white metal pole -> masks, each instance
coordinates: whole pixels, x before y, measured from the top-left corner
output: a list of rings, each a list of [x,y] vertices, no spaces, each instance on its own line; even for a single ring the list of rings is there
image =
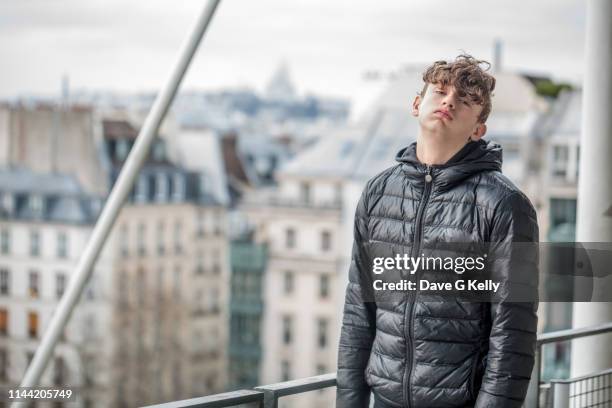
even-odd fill
[[[142,127],[134,145],[112,189],[74,271],[65,294],[63,295],[20,385],[22,387],[33,387],[37,385],[59,338],[91,274],[93,266],[110,232],[124,202],[134,184],[135,179],[147,156],[153,141],[191,61],[212,18],[220,0],[210,0],[199,17],[192,31],[180,49],[178,60],[174,66],[166,83],[158,95]],[[24,403],[14,402],[12,408],[26,405]]]
[[[577,241],[612,243],[612,219],[608,212],[612,205],[612,95],[612,2],[608,0],[588,0],[586,4],[587,8],[585,54],[585,64],[580,149],[577,212]],[[584,375],[612,367],[612,334],[599,335],[572,341],[571,377]],[[612,321],[612,302],[576,302],[573,306],[573,327],[583,327]],[[595,281],[593,299],[600,300],[609,298],[609,293],[602,293],[610,283],[610,276]]]
[[[570,406],[569,402],[570,392],[570,384],[565,382],[552,380],[551,385],[552,398],[553,402],[552,407],[557,408],[569,408]]]

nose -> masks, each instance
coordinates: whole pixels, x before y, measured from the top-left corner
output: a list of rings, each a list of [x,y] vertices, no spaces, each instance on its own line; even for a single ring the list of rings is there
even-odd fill
[[[454,109],[455,103],[455,97],[454,92],[450,92],[446,94],[442,102],[443,106],[445,106],[450,109]]]

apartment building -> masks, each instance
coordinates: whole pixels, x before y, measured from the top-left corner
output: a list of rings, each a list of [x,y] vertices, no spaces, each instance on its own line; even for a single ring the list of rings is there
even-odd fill
[[[113,388],[116,392],[113,406],[135,406],[199,396],[225,391],[227,384],[227,366],[229,274],[229,249],[226,221],[227,198],[216,171],[221,172],[219,147],[213,135],[189,133],[175,136],[174,145],[169,146],[166,139],[156,138],[150,155],[141,170],[134,187],[115,224],[113,235],[117,256],[112,268],[117,275],[114,305],[113,333],[117,340],[113,355],[116,361]],[[106,119],[103,123],[105,147],[111,164],[111,184],[115,181],[138,133],[128,121]]]
[[[65,291],[78,259],[90,234],[102,202],[101,198],[87,193],[75,177],[64,174],[42,174],[23,169],[1,169],[0,174],[0,383],[4,386],[15,386],[19,384],[61,297]],[[107,390],[106,377],[98,374],[105,365],[109,350],[107,341],[109,322],[112,317],[109,305],[111,271],[108,267],[110,253],[104,251],[94,269],[92,277],[55,350],[52,358],[41,380],[41,386],[70,386],[78,396],[75,407],[102,406],[93,403],[100,397],[104,401]]]

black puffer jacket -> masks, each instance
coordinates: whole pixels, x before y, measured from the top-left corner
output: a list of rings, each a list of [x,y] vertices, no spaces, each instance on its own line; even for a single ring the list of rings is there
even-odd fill
[[[526,393],[534,361],[537,319],[537,302],[499,302],[481,303],[460,301],[428,302],[423,294],[407,294],[402,301],[384,303],[367,301],[365,293],[372,283],[367,277],[372,275],[372,258],[398,253],[417,254],[424,248],[435,246],[435,242],[538,242],[538,228],[536,214],[529,200],[501,171],[502,151],[499,145],[482,140],[468,143],[444,165],[425,166],[416,158],[416,142],[398,153],[399,164],[383,172],[368,182],[356,209],[353,250],[339,345],[337,380],[337,408],[367,408],[371,390],[378,407],[520,407]],[[495,275],[511,281],[515,269],[528,270],[532,278],[529,284],[537,287],[538,252],[529,257],[510,253],[507,257],[495,262]]]

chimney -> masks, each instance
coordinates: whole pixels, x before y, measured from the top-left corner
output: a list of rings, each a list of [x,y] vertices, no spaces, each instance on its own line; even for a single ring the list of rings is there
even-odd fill
[[[62,75],[61,86],[61,105],[66,109],[69,105],[69,78],[67,74],[63,74],[65,75]]]
[[[494,39],[493,60],[492,70],[494,73],[498,73],[502,71],[502,45],[503,47],[502,40],[499,38]]]

